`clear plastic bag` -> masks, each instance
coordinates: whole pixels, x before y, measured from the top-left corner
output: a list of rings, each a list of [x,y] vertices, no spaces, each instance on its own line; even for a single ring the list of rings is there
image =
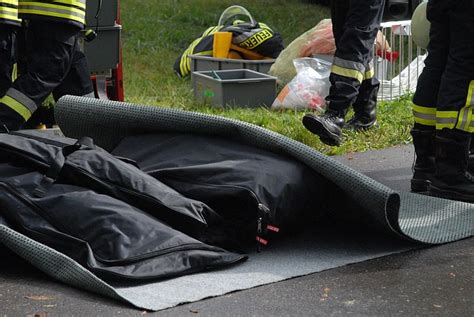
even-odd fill
[[[333,33],[332,24],[331,20],[325,19],[318,23],[313,30],[306,44],[301,48],[300,55],[302,57],[309,57],[318,54],[330,55],[334,55],[336,48],[335,41]]]
[[[330,19],[323,19],[318,24],[295,39],[282,51],[271,68],[269,72],[270,75],[277,77],[279,85],[286,85],[296,74],[293,64],[294,59],[302,57],[311,57],[312,54],[320,53],[321,54],[328,52],[333,52],[335,49],[334,38],[332,34],[332,25]],[[320,51],[310,45],[317,39],[319,39],[319,43],[325,43]],[[309,55],[300,55],[303,53]]]
[[[330,86],[329,78],[331,66],[331,62],[316,58],[298,58],[293,61],[297,74],[281,91],[275,100],[272,106],[273,109],[291,108],[292,109],[312,109],[318,111],[324,110],[325,106],[325,97],[328,95]]]

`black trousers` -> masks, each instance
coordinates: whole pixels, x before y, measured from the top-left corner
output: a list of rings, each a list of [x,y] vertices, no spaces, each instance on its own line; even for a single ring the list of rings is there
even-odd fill
[[[430,35],[430,41],[428,47],[428,55],[425,61],[425,67],[418,81],[417,89],[413,99],[415,123],[422,128],[440,130],[444,128],[462,130],[468,132],[474,132],[474,118],[471,118],[474,105],[474,0],[429,0],[427,11],[427,18],[431,22]]]
[[[86,59],[79,46],[78,37],[79,29],[71,25],[55,22],[30,20],[25,31],[26,51],[26,72],[20,75],[18,79],[14,82],[13,87],[34,101],[39,108],[49,94],[53,93],[55,100],[66,94],[79,95],[85,95],[93,92],[93,87],[91,81]]]
[[[12,84],[12,73],[15,60],[14,56],[15,44],[16,27],[5,24],[0,24],[0,96],[1,98]]]
[[[372,65],[374,42],[382,19],[384,4],[384,0],[331,0],[331,14],[336,45],[336,51],[332,71],[330,77],[331,86],[329,94],[327,98],[329,109],[346,113],[349,107],[355,103],[358,104],[370,98],[378,90],[379,82],[373,75],[373,69]]]

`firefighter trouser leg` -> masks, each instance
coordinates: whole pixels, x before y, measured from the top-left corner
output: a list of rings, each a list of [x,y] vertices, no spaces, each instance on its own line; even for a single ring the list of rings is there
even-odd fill
[[[425,60],[425,66],[417,82],[417,88],[413,98],[413,112],[415,123],[421,129],[432,129],[434,133],[436,125],[436,110],[438,103],[438,93],[440,88],[441,80],[447,62],[449,50],[450,33],[448,24],[440,21],[431,21],[430,36],[431,40],[428,46],[428,54]]]
[[[474,98],[474,47],[472,40],[474,36],[473,9],[471,0],[448,0],[444,1],[429,1],[427,16],[431,23],[430,40],[425,68],[420,78],[416,93],[414,97],[414,105],[415,126],[421,127],[427,130],[436,130],[436,141],[435,172],[429,187],[430,195],[453,199],[471,201],[474,196],[474,184],[473,177],[467,171],[467,160],[471,135],[474,130],[473,118]]]
[[[436,5],[432,8],[428,7],[428,18],[435,21],[438,17],[448,22],[443,26],[449,29],[449,50],[445,68],[441,78],[440,86],[438,94],[436,119],[436,129],[440,130],[445,128],[461,130],[467,132],[474,132],[474,120],[473,115],[474,101],[474,3],[470,0],[449,0],[451,7],[443,14],[436,11]]]
[[[418,79],[417,88],[413,98],[413,111],[415,122],[414,126],[412,130],[413,143],[416,155],[412,180],[411,181],[411,188],[413,192],[427,192],[432,177],[435,171],[435,147],[436,107],[438,103],[438,93],[444,68],[447,61],[449,49],[449,28],[434,20],[432,23],[430,34],[431,41],[428,48],[429,53],[425,61],[425,66],[422,73]]]
[[[10,87],[12,83],[12,74],[14,62],[15,29],[11,26],[1,24],[0,27],[0,99]],[[16,112],[10,108],[5,106],[0,101],[0,133],[7,132],[12,129],[17,125],[18,116]]]
[[[81,51],[77,40],[76,40],[72,62],[70,69],[67,75],[62,82],[53,92],[53,96],[56,101],[64,95],[87,96],[93,97],[94,89],[90,77],[90,72],[87,63],[86,55]]]
[[[330,77],[331,86],[329,95],[327,98],[329,108],[334,111],[345,112],[354,103],[357,98],[362,81],[366,78],[368,79],[370,70],[367,66],[373,58],[373,49],[376,36],[379,29],[382,17],[384,4],[384,0],[333,0],[331,3],[331,13],[336,44],[336,51]]]
[[[8,107],[17,113],[16,123],[11,125],[11,129],[19,129],[22,124],[29,119],[50,93],[59,86],[66,76],[69,71],[74,53],[76,36],[79,31],[77,27],[62,23],[31,20],[29,23],[26,36],[27,38],[27,69],[26,73],[21,74],[4,96],[0,101],[2,107]]]
[[[14,63],[15,63],[14,58],[15,34],[15,30],[14,27],[4,24],[0,24],[0,98],[4,95],[8,88],[10,88],[12,81],[12,75]]]
[[[376,116],[377,96],[379,89],[380,83],[378,79],[374,75],[373,77],[373,72],[368,72],[372,77],[364,79],[359,89],[359,93],[356,100],[353,105],[354,111],[354,117],[350,119],[347,123],[345,127],[349,129],[357,130],[361,130],[369,128],[376,123]]]

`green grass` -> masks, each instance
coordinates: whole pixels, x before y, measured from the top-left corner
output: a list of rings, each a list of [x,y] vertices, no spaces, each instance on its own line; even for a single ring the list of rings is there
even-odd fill
[[[219,115],[253,123],[277,132],[304,143],[330,155],[384,148],[389,146],[410,142],[409,128],[412,123],[410,98],[408,97],[396,102],[380,103],[378,113],[378,127],[365,132],[355,133],[350,131],[345,137],[345,141],[341,147],[328,147],[321,143],[319,139],[304,129],[300,121],[305,111],[274,111],[266,109],[226,109],[212,108],[194,102],[191,85],[189,78],[181,79],[174,74],[172,67],[175,60],[184,49],[209,26],[216,25],[220,15],[224,9],[237,2],[226,0],[149,0],[145,1],[121,0],[121,7],[123,34],[123,58],[126,101],[139,104],[168,107]],[[327,8],[309,4],[299,0],[242,0],[237,3],[248,9],[258,21],[264,22],[282,35],[285,45],[329,15]]]

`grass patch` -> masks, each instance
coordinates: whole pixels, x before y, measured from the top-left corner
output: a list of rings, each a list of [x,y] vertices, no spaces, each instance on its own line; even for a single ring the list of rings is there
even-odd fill
[[[330,156],[350,152],[358,152],[410,142],[409,128],[412,124],[411,105],[409,96],[396,102],[381,102],[378,109],[378,127],[365,132],[347,132],[344,143],[339,147],[329,147],[321,143],[319,139],[304,129],[300,121],[305,111],[274,111],[266,109],[218,109],[194,102],[190,78],[180,79],[174,74],[172,68],[175,60],[184,49],[209,26],[216,25],[223,10],[236,2],[227,0],[149,0],[145,1],[121,0],[121,7],[123,34],[123,58],[126,101],[139,104],[168,107],[219,115],[252,123],[277,132],[313,147]],[[256,20],[264,22],[282,35],[285,45],[329,15],[328,8],[297,0],[242,0],[238,3],[248,9],[254,16]]]

